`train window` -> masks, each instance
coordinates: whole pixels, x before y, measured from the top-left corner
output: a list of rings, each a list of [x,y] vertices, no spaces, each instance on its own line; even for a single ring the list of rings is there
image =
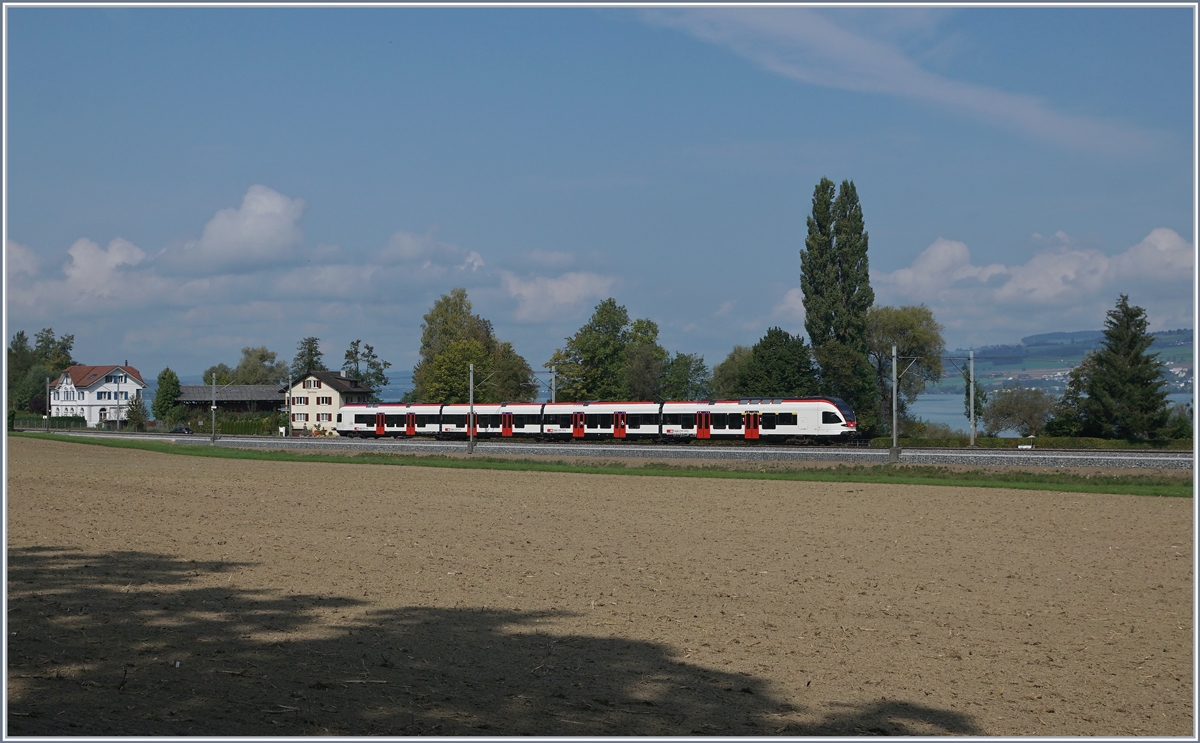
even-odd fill
[[[680,414],[680,426],[684,429],[692,429],[695,424],[695,414],[691,413]]]
[[[374,414],[356,414],[354,417],[354,424],[361,424],[374,425]]]
[[[402,415],[386,415],[385,420],[386,426],[393,427],[403,427],[406,425],[405,416],[401,414]]]
[[[711,416],[711,429],[726,429],[726,423],[727,413],[713,413]]]
[[[728,413],[727,420],[728,428],[732,430],[741,430],[743,423],[743,415],[740,413]]]
[[[842,423],[842,419],[835,412],[825,411],[822,414],[822,424],[838,424]]]
[[[461,428],[465,427],[466,419],[466,415],[446,415],[443,422],[447,425],[452,425]]]
[[[671,413],[671,414],[662,414],[662,421],[663,425],[671,425],[678,426],[680,423],[680,414]]]
[[[513,428],[524,428],[526,421],[526,416],[523,414],[514,414],[512,418],[512,424]]]
[[[343,414],[339,413],[337,415],[337,422],[340,423],[342,422],[342,415]]]
[[[613,425],[613,414],[601,414],[599,422],[601,428],[611,428]]]
[[[657,412],[653,414],[646,414],[642,416],[642,421],[643,425],[654,426],[658,426],[660,421],[660,416]]]
[[[626,429],[639,429],[641,424],[641,416],[638,414],[628,414],[626,417]]]
[[[777,422],[779,426],[790,425],[797,425],[797,413],[778,413]]]
[[[776,426],[776,418],[777,414],[773,413],[763,413],[761,420],[761,429],[774,429]]]
[[[597,428],[599,423],[599,414],[586,414],[585,417],[585,424],[586,428]]]

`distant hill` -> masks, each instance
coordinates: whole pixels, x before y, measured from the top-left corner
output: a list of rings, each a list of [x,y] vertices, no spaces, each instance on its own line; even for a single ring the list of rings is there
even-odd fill
[[[1103,332],[1098,330],[1035,334],[1022,338],[1020,344],[991,345],[974,349],[976,376],[987,389],[997,388],[1015,380],[1024,385],[1045,387],[1057,393],[1066,384],[1067,371],[1079,364],[1087,354],[1100,346],[1103,340]],[[1165,365],[1186,370],[1168,375],[1172,392],[1192,391],[1192,374],[1186,371],[1192,367],[1194,334],[1192,329],[1177,329],[1153,333],[1154,341],[1150,349]],[[964,388],[957,369],[946,362],[943,380],[929,388],[930,392],[961,392]],[[956,349],[950,356],[966,357],[969,349]]]
[[[1103,337],[1103,331],[1077,331],[1075,332],[1054,332],[1028,336],[1021,339],[1021,344],[1026,346],[1059,345],[1090,341],[1094,341]]]

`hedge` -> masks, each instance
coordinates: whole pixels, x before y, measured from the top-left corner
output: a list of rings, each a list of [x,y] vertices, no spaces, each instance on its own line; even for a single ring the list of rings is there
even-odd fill
[[[981,448],[1000,449],[1016,449],[1020,446],[1032,444],[1037,449],[1136,449],[1159,450],[1193,450],[1193,439],[1181,439],[1150,441],[1131,441],[1120,439],[1107,439],[1084,437],[1043,437],[1031,438],[1010,438],[976,437],[976,445]],[[899,438],[896,444],[902,448],[956,448],[969,446],[969,437],[964,435],[960,437],[944,438]],[[891,448],[892,443],[891,437],[880,437],[871,439],[871,447]]]

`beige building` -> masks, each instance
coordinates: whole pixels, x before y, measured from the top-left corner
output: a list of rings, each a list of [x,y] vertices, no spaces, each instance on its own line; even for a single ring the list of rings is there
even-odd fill
[[[289,399],[291,428],[294,432],[310,431],[318,426],[325,431],[336,430],[336,414],[343,404],[367,402],[375,392],[359,380],[346,376],[345,372],[311,371],[292,383]]]

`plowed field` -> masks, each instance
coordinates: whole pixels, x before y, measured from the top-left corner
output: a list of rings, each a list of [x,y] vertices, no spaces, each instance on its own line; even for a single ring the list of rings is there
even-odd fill
[[[15,438],[8,441],[8,733],[14,735],[453,735],[830,734],[1193,735],[1192,500],[967,488],[474,471],[409,467],[219,460]]]

